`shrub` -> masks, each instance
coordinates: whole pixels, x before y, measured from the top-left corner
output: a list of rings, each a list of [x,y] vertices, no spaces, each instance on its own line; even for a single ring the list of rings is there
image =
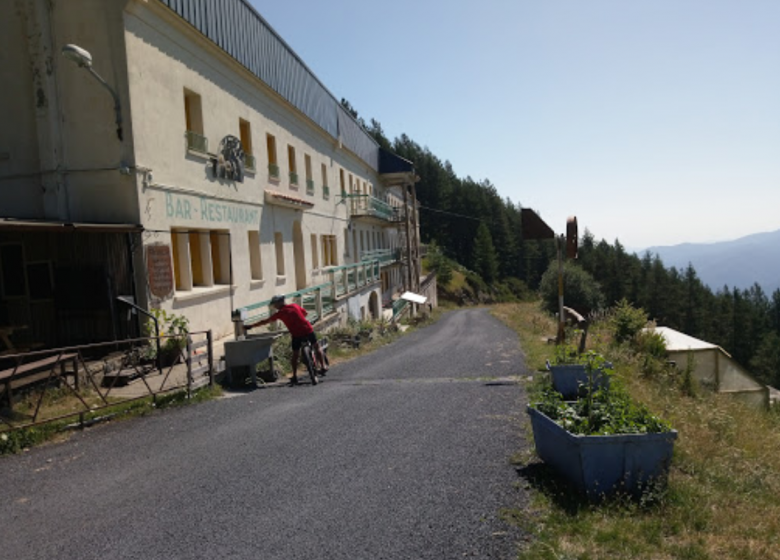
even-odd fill
[[[616,342],[621,343],[634,339],[638,334],[648,323],[648,318],[646,312],[641,308],[635,308],[624,298],[617,303],[613,310],[609,321],[613,336]]]
[[[150,311],[159,322],[159,337],[168,337],[160,339],[161,349],[162,352],[172,352],[177,351],[185,347],[187,342],[187,335],[189,332],[189,321],[185,316],[167,312],[164,310],[155,308]],[[144,326],[144,330],[147,336],[153,337],[156,336],[155,329],[155,322],[149,317]],[[147,357],[153,358],[156,357],[156,344],[150,344]]]
[[[604,299],[599,285],[589,273],[574,263],[567,261],[564,265],[564,296],[566,305],[574,309],[584,316],[588,316],[592,312],[603,307]],[[557,262],[552,262],[542,277],[539,290],[546,310],[553,314],[558,312],[558,267]]]

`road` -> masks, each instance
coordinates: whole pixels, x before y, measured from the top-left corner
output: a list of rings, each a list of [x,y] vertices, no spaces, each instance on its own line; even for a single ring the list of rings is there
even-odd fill
[[[521,533],[501,520],[503,509],[525,507],[528,498],[511,463],[512,456],[527,447],[518,424],[525,407],[525,393],[514,377],[525,372],[516,335],[481,308],[449,312],[433,326],[420,329],[373,353],[336,366],[321,385],[262,390],[89,429],[62,443],[40,447],[18,456],[0,458],[0,559],[27,559],[399,559],[514,558]]]

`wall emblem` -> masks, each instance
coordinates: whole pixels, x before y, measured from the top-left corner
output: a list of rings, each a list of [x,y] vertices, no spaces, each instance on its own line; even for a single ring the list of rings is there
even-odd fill
[[[227,179],[238,182],[243,182],[244,178],[244,152],[240,141],[236,136],[228,135],[223,138],[219,145],[216,158],[212,158],[211,162],[215,178]]]

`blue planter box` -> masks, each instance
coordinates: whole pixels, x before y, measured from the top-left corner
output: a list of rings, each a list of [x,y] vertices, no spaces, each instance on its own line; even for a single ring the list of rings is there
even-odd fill
[[[586,390],[580,386],[588,387],[588,375],[585,365],[578,364],[560,365],[550,365],[548,361],[548,368],[551,374],[553,388],[562,395],[565,400],[573,400],[580,396],[580,393],[585,394]],[[594,389],[609,386],[609,376],[600,372],[594,373]],[[611,368],[611,363],[606,365]]]
[[[527,410],[531,418],[536,451],[541,459],[591,498],[596,498],[619,490],[634,494],[640,493],[652,480],[665,485],[672,457],[674,442],[677,437],[677,431],[657,434],[635,434],[604,436],[585,436],[573,435],[544,414],[529,406]]]

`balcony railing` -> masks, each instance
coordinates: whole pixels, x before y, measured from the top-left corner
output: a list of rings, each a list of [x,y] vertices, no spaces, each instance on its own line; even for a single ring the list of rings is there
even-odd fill
[[[275,180],[279,180],[280,178],[280,170],[278,165],[274,163],[270,163],[268,166],[269,172],[269,178]]]
[[[395,221],[396,214],[394,208],[384,201],[370,195],[364,194],[352,194],[343,196],[350,201],[350,209],[352,217],[361,216],[367,216],[389,221]]]
[[[208,153],[208,139],[204,136],[192,131],[187,130],[185,134],[186,136],[187,148],[190,150],[201,153],[206,154]]]
[[[323,197],[324,200],[328,200],[330,195],[330,190],[328,185],[323,185],[322,189]]]
[[[347,265],[328,268],[323,271],[330,277],[328,282],[285,295],[285,299],[290,302],[296,303],[308,311],[307,317],[313,324],[323,317],[333,313],[336,300],[341,296],[348,296],[354,292],[368,285],[380,282],[380,263],[375,260]],[[246,324],[268,318],[270,314],[270,299],[259,303],[236,309],[233,314],[234,320]]]
[[[291,171],[289,174],[290,183],[293,187],[298,185],[299,178],[297,173]]]
[[[309,195],[313,195],[315,194],[315,190],[314,181],[307,178],[306,183],[306,193]]]
[[[244,156],[244,165],[246,170],[251,171],[256,171],[256,159],[253,155],[245,153]]]
[[[391,264],[392,264],[400,260],[400,249],[381,249],[379,250],[363,251],[360,256],[362,262],[371,261],[378,261],[382,267]]]

